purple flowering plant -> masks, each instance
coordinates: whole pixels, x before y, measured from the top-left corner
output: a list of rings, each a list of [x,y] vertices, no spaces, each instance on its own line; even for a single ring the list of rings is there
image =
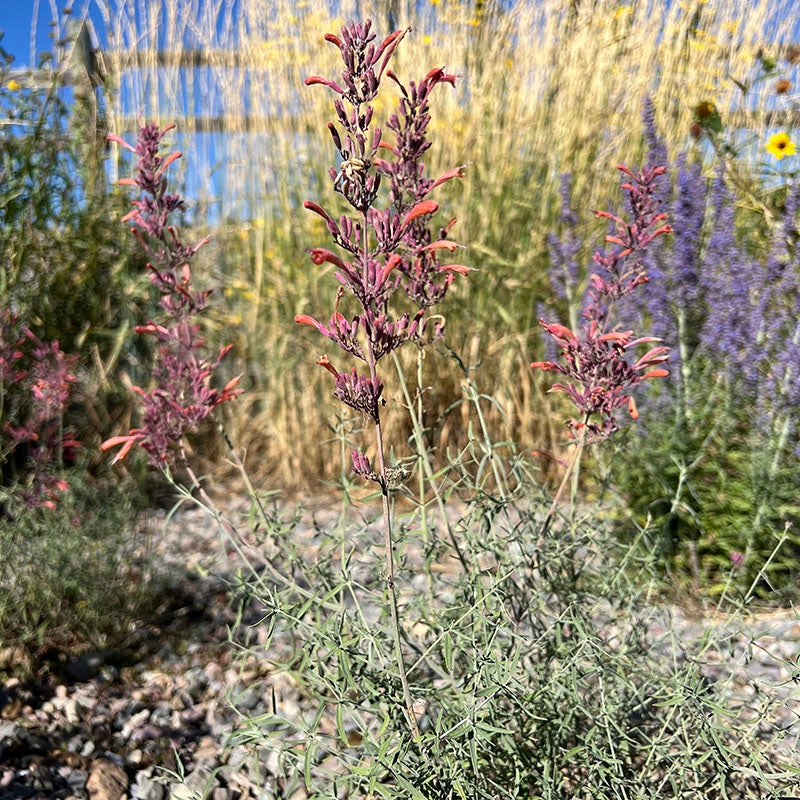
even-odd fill
[[[191,261],[207,239],[192,245],[185,244],[177,227],[171,223],[171,216],[186,209],[182,196],[167,192],[166,169],[182,155],[177,151],[165,156],[161,152],[162,141],[173,125],[161,129],[153,122],[141,127],[134,147],[115,135],[107,137],[137,156],[135,177],[120,179],[119,184],[137,187],[141,196],[132,202],[134,207],[122,220],[132,224],[131,229],[148,256],[149,279],[161,295],[159,305],[168,320],[163,324],[150,321],[135,328],[137,332],[154,337],[158,343],[152,389],[132,388],[141,398],[143,410],[141,425],[127,434],[111,437],[102,444],[102,450],[120,446],[113,462],[123,459],[135,444],[142,447],[152,465],[167,469],[178,458],[184,462],[183,441],[186,434],[193,432],[221,404],[235,398],[242,390],[238,388],[238,377],[231,380],[221,389],[211,388],[210,379],[232,346],[225,346],[212,358],[207,358],[197,318],[206,306],[210,291],[196,289],[192,282]]]
[[[455,251],[460,246],[447,237],[454,220],[436,230],[431,221],[440,206],[429,196],[438,186],[463,174],[457,167],[436,178],[427,177],[423,158],[430,146],[427,131],[430,120],[429,97],[439,84],[455,85],[456,77],[439,68],[432,69],[421,81],[405,83],[388,67],[391,56],[408,31],[396,31],[378,43],[370,22],[346,24],[339,35],[327,34],[324,38],[339,49],[345,66],[338,80],[315,76],[306,79],[306,85],[322,85],[333,91],[336,120],[327,126],[339,158],[338,168],[328,169],[333,187],[353,210],[337,219],[320,204],[306,200],[305,208],[321,216],[340,255],[322,247],[309,250],[314,265],[333,264],[339,285],[331,318],[324,322],[304,313],[296,316],[294,321],[311,326],[364,365],[340,371],[326,354],[317,363],[332,374],[335,397],[373,421],[375,431],[376,465],[362,450],[352,450],[352,467],[356,474],[379,485],[382,495],[386,573],[395,639],[395,655],[402,684],[408,725],[414,736],[419,733],[404,666],[394,584],[392,520],[388,501],[394,474],[386,461],[381,420],[384,384],[378,372],[379,361],[409,341],[421,346],[425,340],[442,336],[443,322],[435,322],[430,332],[426,311],[443,300],[456,275],[464,275],[469,269],[459,264],[441,264],[439,255]],[[383,128],[373,123],[374,101],[385,78],[394,83],[400,93],[399,106]],[[347,315],[339,308],[350,297],[356,309]],[[388,202],[381,204],[381,186],[388,188]]]
[[[668,178],[656,191],[675,228],[675,237],[660,237],[644,254],[644,265],[651,280],[648,291],[632,296],[620,311],[626,327],[649,326],[651,333],[671,343],[671,379],[651,399],[658,412],[630,438],[618,461],[617,483],[635,508],[645,508],[663,518],[662,551],[670,557],[688,559],[694,586],[699,588],[730,568],[730,552],[742,552],[745,562],[741,580],[752,580],[768,557],[776,573],[791,563],[774,558],[774,530],[795,517],[797,486],[795,455],[800,452],[798,357],[800,351],[798,245],[799,184],[790,181],[772,197],[780,199],[769,213],[749,196],[738,183],[732,156],[706,171],[699,152],[681,152],[671,158],[655,124],[652,102],[645,103],[644,124],[649,164],[668,164]]]

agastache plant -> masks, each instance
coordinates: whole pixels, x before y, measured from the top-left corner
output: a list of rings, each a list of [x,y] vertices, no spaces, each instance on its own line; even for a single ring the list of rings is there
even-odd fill
[[[314,264],[332,263],[340,285],[332,315],[326,323],[302,313],[294,320],[312,326],[346,352],[364,363],[364,370],[339,371],[326,354],[317,363],[330,372],[335,383],[335,397],[372,420],[374,425],[377,463],[374,467],[365,452],[352,450],[352,467],[356,474],[381,486],[386,570],[395,641],[395,655],[402,684],[409,728],[415,736],[419,733],[404,665],[394,583],[393,542],[389,497],[393,472],[387,468],[381,422],[384,384],[378,373],[378,362],[410,340],[421,345],[426,337],[437,338],[443,332],[439,321],[428,336],[426,310],[442,300],[456,275],[466,273],[466,266],[439,263],[438,256],[459,246],[446,237],[454,221],[433,234],[430,222],[439,205],[428,196],[440,184],[462,175],[460,167],[433,179],[426,177],[422,158],[430,146],[426,132],[430,119],[428,100],[434,88],[443,83],[454,86],[457,79],[440,68],[431,70],[421,82],[404,85],[388,67],[389,59],[407,31],[396,31],[377,44],[370,22],[346,24],[339,36],[328,34],[324,38],[339,49],[345,66],[338,82],[314,75],[306,80],[307,85],[324,85],[335,93],[336,122],[327,125],[341,163],[329,171],[334,188],[356,212],[336,219],[318,203],[307,201],[305,207],[323,218],[333,241],[345,253],[344,257],[321,247],[309,251]],[[401,95],[399,108],[386,124],[395,141],[385,141],[383,129],[373,125],[373,105],[384,77],[398,85]],[[400,292],[417,309],[398,313],[391,305]],[[356,311],[350,318],[338,309],[346,294],[355,298]],[[388,185],[389,203],[384,209],[376,205],[381,185]]]
[[[595,211],[596,216],[608,219],[614,228],[605,238],[611,250],[598,250],[592,258],[597,270],[590,276],[581,330],[575,331],[563,325],[540,320],[540,324],[561,349],[561,360],[533,362],[531,368],[559,373],[565,380],[555,383],[549,391],[565,393],[581,414],[567,423],[575,439],[576,446],[541,532],[540,541],[547,531],[561,494],[585,444],[606,439],[619,429],[617,410],[626,406],[632,419],[638,419],[638,411],[632,392],[642,381],[669,375],[661,365],[669,360],[669,347],[658,343],[662,340],[653,336],[635,337],[632,330],[620,331],[613,327],[614,309],[620,301],[648,280],[642,257],[647,247],[660,236],[672,232],[656,196],[658,178],[666,172],[664,166],[649,166],[636,173],[623,165],[619,169],[628,179],[621,185],[628,197],[632,220],[604,211]],[[631,355],[633,349],[643,344],[657,344],[639,358]]]
[[[662,341],[655,337],[633,337],[633,331],[619,331],[611,329],[613,310],[618,302],[648,280],[642,260],[643,252],[656,238],[672,231],[653,196],[656,179],[665,172],[663,167],[646,167],[638,174],[621,165],[619,169],[629,178],[621,187],[628,193],[633,218],[631,222],[604,210],[595,212],[596,216],[606,218],[614,224],[615,231],[606,236],[606,242],[616,246],[609,251],[599,250],[592,257],[598,271],[591,273],[587,299],[582,312],[584,320],[581,333],[560,324],[540,320],[540,324],[561,347],[562,361],[535,362],[530,365],[535,369],[557,372],[569,380],[554,384],[550,391],[564,392],[581,412],[581,419],[571,418],[567,423],[571,430],[589,441],[603,440],[618,430],[617,409],[626,405],[632,418],[639,418],[632,389],[646,379],[666,376],[668,371],[658,366],[668,360],[669,347],[658,345],[634,361],[629,354],[636,346]]]
[[[122,220],[132,224],[132,231],[148,255],[149,280],[161,294],[159,305],[167,317],[166,324],[149,323],[135,327],[136,332],[154,337],[158,343],[152,389],[132,388],[142,399],[143,417],[141,426],[130,430],[128,434],[110,438],[102,444],[102,450],[122,446],[113,461],[123,459],[136,443],[147,453],[151,465],[168,469],[178,457],[183,462],[183,440],[186,434],[192,432],[221,404],[232,399],[241,392],[236,377],[219,390],[210,386],[210,378],[232,346],[223,347],[211,361],[204,356],[204,343],[196,318],[205,308],[210,291],[194,289],[190,263],[207,238],[192,246],[183,243],[178,228],[170,223],[172,215],[185,210],[185,202],[180,195],[167,192],[166,169],[182,155],[177,151],[165,156],[160,153],[162,141],[173,125],[160,129],[154,122],[141,127],[135,147],[114,135],[107,137],[137,156],[135,177],[120,179],[119,184],[137,187],[141,196],[133,202],[134,207]]]

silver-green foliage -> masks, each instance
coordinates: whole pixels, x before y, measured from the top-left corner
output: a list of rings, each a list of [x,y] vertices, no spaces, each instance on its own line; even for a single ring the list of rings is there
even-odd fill
[[[246,662],[266,659],[271,677],[262,689],[269,708],[244,720],[229,742],[231,748],[250,745],[266,766],[263,797],[505,798],[711,798],[768,797],[796,793],[800,778],[780,750],[781,732],[770,727],[776,710],[786,700],[753,680],[761,704],[743,710],[724,668],[713,678],[708,663],[731,656],[740,630],[732,613],[722,631],[684,639],[672,628],[668,611],[652,592],[652,558],[637,541],[621,546],[594,516],[563,521],[544,541],[539,535],[546,502],[528,492],[505,495],[483,486],[462,487],[474,498],[448,521],[419,507],[403,518],[398,588],[406,662],[422,736],[413,740],[404,719],[402,690],[393,664],[389,614],[379,564],[380,535],[368,522],[351,519],[301,535],[301,528],[273,523],[268,571],[242,583],[243,623],[234,633]],[[510,466],[508,476],[522,477]]]

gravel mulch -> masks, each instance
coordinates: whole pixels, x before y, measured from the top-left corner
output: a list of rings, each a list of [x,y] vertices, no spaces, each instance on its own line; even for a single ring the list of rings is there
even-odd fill
[[[24,683],[13,678],[0,685],[0,800],[83,798],[94,800],[189,800],[194,797],[228,800],[275,797],[269,787],[269,764],[262,764],[260,776],[251,771],[249,755],[242,749],[223,749],[224,739],[240,718],[230,705],[233,696],[241,713],[254,714],[266,712],[267,698],[278,692],[284,713],[299,710],[297,694],[282,676],[267,674],[265,664],[235,662],[226,627],[234,620],[223,582],[213,575],[230,571],[232,554],[225,552],[212,522],[197,508],[177,514],[165,527],[157,516],[150,523],[158,562],[181,577],[164,601],[163,614],[137,631],[139,646],[134,653],[96,652],[48,664],[39,683]],[[800,666],[800,619],[794,611],[788,610],[760,614],[748,621],[748,635],[740,635],[726,653],[709,653],[706,671],[711,679],[731,676],[735,700],[745,709],[766,686],[786,700],[773,725],[791,729],[792,736],[784,741],[788,759],[800,759]],[[724,620],[702,619],[674,608],[654,620],[655,634],[666,632],[668,624],[687,640],[700,635],[706,626],[726,624]],[[298,528],[311,536],[326,520],[325,511]],[[200,578],[198,566],[211,573]]]

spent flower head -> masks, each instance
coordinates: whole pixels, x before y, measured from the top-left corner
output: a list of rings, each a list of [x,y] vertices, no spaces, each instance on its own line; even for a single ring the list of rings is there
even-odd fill
[[[776,94],[780,95],[784,95],[790,92],[792,88],[792,84],[790,80],[786,79],[780,79],[775,82],[774,87]]]

